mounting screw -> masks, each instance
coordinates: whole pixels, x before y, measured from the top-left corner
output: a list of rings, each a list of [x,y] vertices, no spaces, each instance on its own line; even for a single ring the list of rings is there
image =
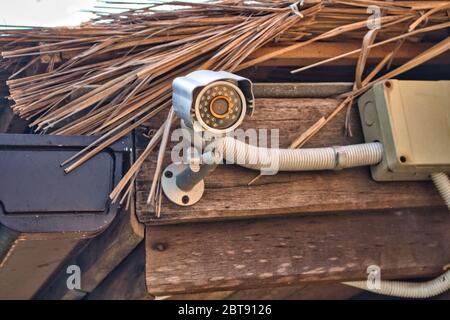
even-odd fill
[[[154,250],[161,252],[165,251],[167,248],[167,246],[163,243],[157,243],[153,246]]]
[[[392,88],[392,82],[388,81],[385,82],[385,87],[389,89]]]
[[[166,171],[165,173],[165,177],[170,178],[172,178],[173,177],[173,173],[170,171]]]

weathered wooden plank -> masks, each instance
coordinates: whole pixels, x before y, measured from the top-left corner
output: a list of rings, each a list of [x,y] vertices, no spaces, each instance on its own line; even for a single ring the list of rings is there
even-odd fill
[[[238,291],[230,295],[225,299],[229,300],[342,300],[351,298],[361,292],[361,290],[338,283],[327,283],[310,283],[299,286],[273,288],[255,289]]]
[[[68,299],[80,299],[86,294],[94,290],[107,276],[111,272],[115,269],[142,240],[142,234],[141,236],[134,231],[129,212],[121,211],[108,229],[98,236],[93,239],[80,251],[70,256],[61,264],[59,268],[41,288],[35,295],[34,299],[49,299],[53,300]],[[81,292],[68,289],[66,283],[68,277],[66,270],[69,265],[76,265],[80,267],[82,275],[81,288]]]
[[[361,290],[338,283],[309,283],[298,286],[267,288],[252,289],[236,291],[227,291],[209,292],[193,294],[175,295],[167,297],[156,297],[156,299],[177,300],[263,300],[269,299],[274,300],[326,299],[347,299],[361,292]],[[106,278],[95,290],[87,295],[84,300],[141,300],[154,299],[154,297],[148,293],[145,281],[145,246],[143,242],[113,271]]]
[[[26,235],[18,235],[18,237],[11,245],[5,256],[0,258],[0,300],[20,299],[19,300],[31,299],[35,293],[40,287],[57,268],[67,255],[69,255],[79,243],[80,239],[47,239],[31,240],[27,239]]]
[[[252,79],[255,82],[263,82],[261,83],[272,82],[310,83],[327,81],[331,83],[336,82],[350,82],[354,81],[355,72],[353,67],[343,66],[324,65],[296,74],[291,73],[293,67],[272,67],[268,66],[264,67],[260,66],[254,67],[240,71],[239,75]],[[425,64],[417,67],[403,74],[398,76],[398,79],[411,80],[447,80],[449,72],[449,63],[444,63],[440,64]],[[366,69],[366,74],[374,69],[375,65],[368,65]],[[382,70],[380,76],[386,73],[389,70]],[[394,65],[393,68],[400,66]]]
[[[263,62],[257,66],[274,66],[278,67],[293,66],[306,66],[320,61],[338,56],[361,48],[361,42],[357,41],[351,42],[317,42],[301,48],[301,50],[295,50],[284,53],[272,59]],[[415,43],[405,42],[396,55],[396,63],[403,63],[413,58],[434,45],[431,43]],[[396,47],[394,42],[389,44],[371,49],[368,60],[368,64],[377,63]],[[327,65],[335,65],[351,66],[356,65],[359,54],[356,54],[334,61]],[[249,57],[249,61],[271,53],[281,48],[274,46],[264,47],[258,50]],[[450,57],[450,53],[446,53],[430,61],[429,63],[437,64],[442,63],[448,63]]]
[[[117,268],[112,271],[104,281],[92,292],[86,296],[85,300],[137,300],[154,299],[147,291],[145,280],[145,244],[143,241]]]
[[[353,83],[344,82],[338,83],[327,83],[258,83],[254,84],[253,89],[255,97],[259,99],[266,98],[329,98],[347,92],[351,91],[353,87]]]
[[[331,41],[323,42],[316,42],[301,48],[301,50],[295,50],[281,54],[271,59],[258,64],[258,67],[274,66],[277,67],[297,67],[309,65],[313,63],[340,55],[361,48],[361,41],[356,41],[335,42]],[[405,42],[396,54],[396,63],[403,63],[413,58],[424,51],[430,48],[437,41],[434,39],[426,39],[425,42],[419,43]],[[372,48],[368,61],[369,64],[377,63],[395,48],[395,43],[390,43],[379,47]],[[354,54],[327,64],[333,66],[352,66],[356,65],[358,58],[358,54]],[[259,49],[247,59],[250,60],[269,54],[281,48],[271,44]],[[446,53],[426,63],[430,64],[445,63],[449,61],[450,55]],[[66,61],[81,53],[77,51],[63,53],[63,57]]]
[[[312,299],[347,299],[361,292],[361,290],[338,283],[309,283],[298,286],[267,288],[252,289],[236,291],[229,291],[209,292],[193,294],[175,295],[167,297],[161,297],[167,300],[268,300],[301,300]],[[145,247],[143,242],[113,271],[106,278],[95,290],[87,295],[84,300],[141,300],[154,299],[154,297],[148,293],[145,281]]]
[[[447,209],[433,210],[429,209],[417,210],[395,210],[369,214],[335,214],[289,218],[265,219],[157,226],[148,227],[146,233],[147,261],[146,276],[148,291],[155,296],[212,291],[222,291],[293,285],[309,282],[331,281],[338,282],[365,279],[367,266],[378,265],[381,269],[383,279],[422,277],[439,274],[450,261],[449,235],[450,217]]]
[[[340,300],[349,299],[362,292],[361,290],[338,283],[310,283],[297,286],[266,288],[251,289],[236,291],[228,291],[210,292],[169,296],[165,300],[230,300],[234,301],[257,300]]]
[[[137,210],[139,219],[143,222],[151,224],[159,224],[217,220],[295,214],[318,213],[342,211],[369,211],[393,208],[414,208],[432,206],[443,206],[444,204],[431,182],[401,182],[379,183],[372,180],[368,167],[349,169],[336,172],[327,171],[317,172],[282,173],[275,176],[262,177],[255,185],[248,186],[248,182],[256,176],[257,172],[230,165],[220,167],[205,179],[206,187],[205,193],[201,201],[192,207],[182,207],[175,205],[164,199],[161,218],[156,220],[151,208],[146,204],[147,194],[155,164],[156,155],[154,153],[145,163],[137,183]],[[246,120],[242,128],[267,129],[279,129],[281,146],[286,147],[297,137],[321,117],[330,113],[339,104],[339,100],[331,99],[257,99],[257,107],[254,117]],[[348,137],[343,134],[344,113],[342,113],[314,137],[305,147],[316,147],[351,144],[364,142],[361,131],[357,109],[353,108],[352,119],[353,137]],[[170,162],[169,150],[166,157],[166,165]],[[162,119],[157,119],[152,124],[161,123]]]
[[[363,291],[361,290],[338,283],[310,283],[302,285],[285,287],[263,288],[242,290],[233,292],[234,291],[227,291],[200,293],[194,294],[176,295],[168,297],[167,300],[230,300],[234,301],[251,300],[342,300],[351,298]]]

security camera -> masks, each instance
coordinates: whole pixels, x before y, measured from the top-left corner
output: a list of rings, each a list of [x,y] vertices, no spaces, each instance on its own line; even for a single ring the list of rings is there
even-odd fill
[[[203,70],[193,72],[184,77],[176,78],[173,83],[173,94],[172,98],[173,108],[178,116],[182,121],[182,127],[192,129],[182,131],[195,147],[200,147],[194,142],[199,140],[201,145],[209,139],[195,139],[196,135],[202,137],[203,132],[221,136],[235,129],[241,125],[247,115],[252,115],[254,107],[254,99],[251,80],[223,71],[218,72]],[[186,164],[173,163],[166,168],[161,179],[162,189],[169,200],[181,206],[189,206],[199,202],[204,192],[204,177],[216,168],[219,161],[200,161],[194,157],[190,157],[190,161]],[[216,160],[218,154],[211,151],[201,155],[201,160]]]
[[[173,107],[178,116],[184,123],[188,127],[192,129],[196,132],[203,131],[208,131],[215,134],[223,134],[232,131],[241,125],[246,115],[252,115],[254,107],[254,98],[251,81],[245,78],[223,71],[218,72],[205,70],[199,70],[191,73],[184,77],[176,78],[173,83]]]

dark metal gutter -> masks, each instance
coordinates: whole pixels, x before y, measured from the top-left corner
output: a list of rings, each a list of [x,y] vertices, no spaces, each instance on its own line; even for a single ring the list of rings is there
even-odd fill
[[[0,134],[0,299],[29,299],[69,253],[88,239],[100,233],[108,227],[118,213],[118,206],[109,201],[109,194],[120,179],[131,151],[131,143],[129,138],[121,140],[100,153],[71,174],[65,174],[59,164],[94,141],[96,137],[76,137],[29,135]]]

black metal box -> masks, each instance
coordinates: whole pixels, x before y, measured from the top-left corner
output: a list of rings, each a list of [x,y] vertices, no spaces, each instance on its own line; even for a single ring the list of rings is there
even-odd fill
[[[34,294],[70,252],[85,244],[84,239],[95,236],[108,227],[119,212],[119,208],[109,200],[109,194],[121,178],[124,169],[131,153],[131,138],[122,139],[101,152],[71,173],[66,174],[60,164],[96,140],[94,137],[0,134],[0,299],[31,299]]]
[[[90,234],[99,232],[108,226],[117,213],[117,206],[109,201],[109,194],[120,179],[122,174],[124,157],[131,149],[129,139],[124,139],[114,144],[101,152],[70,174],[66,174],[60,164],[89,144],[93,142],[96,138],[87,137],[2,134],[0,138],[0,223],[9,228],[22,233],[79,232]]]

